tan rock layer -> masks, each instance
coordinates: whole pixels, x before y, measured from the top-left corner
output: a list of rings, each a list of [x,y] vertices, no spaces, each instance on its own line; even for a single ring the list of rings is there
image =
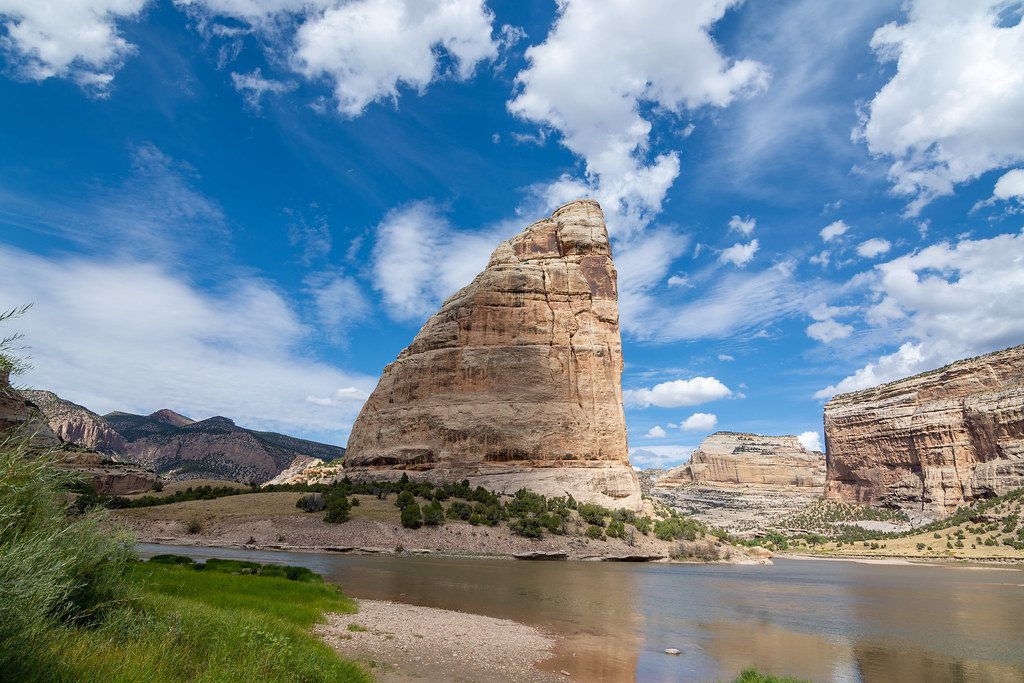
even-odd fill
[[[583,499],[597,499],[606,504],[638,507],[640,498],[636,477],[629,465],[621,391],[622,354],[618,320],[616,273],[602,211],[595,201],[579,201],[568,204],[497,247],[484,271],[472,283],[448,299],[392,364],[387,367],[352,428],[344,464],[349,473],[371,472],[378,476],[410,470],[432,479],[481,478],[500,491],[517,484],[530,488],[553,486]],[[551,468],[565,469],[555,476]]]
[[[824,417],[828,462],[826,497],[898,508],[927,519],[942,516],[977,498],[1001,494],[1024,485],[1024,345],[957,362],[935,371],[861,391],[837,396],[826,404]]]
[[[745,433],[716,432],[705,439],[693,454],[689,462],[672,469],[657,481],[657,487],[666,488],[687,484],[739,484],[799,487],[821,489],[825,481],[825,459],[822,453],[805,449],[796,436],[769,436]]]

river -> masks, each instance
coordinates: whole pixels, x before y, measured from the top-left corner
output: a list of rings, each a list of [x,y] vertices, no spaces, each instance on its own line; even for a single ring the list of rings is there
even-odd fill
[[[560,635],[560,644],[545,669],[569,671],[574,680],[706,681],[729,680],[746,667],[818,681],[1024,681],[1024,570],[947,566],[865,564],[853,562],[776,559],[774,566],[541,562],[457,558],[323,554],[166,546],[139,544],[141,555],[169,552],[200,558],[221,557],[306,566],[336,583],[350,596],[458,610],[520,621]],[[665,655],[665,648],[679,648],[681,656]]]

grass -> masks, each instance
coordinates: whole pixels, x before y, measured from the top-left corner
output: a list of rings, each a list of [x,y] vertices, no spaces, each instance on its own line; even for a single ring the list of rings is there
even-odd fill
[[[354,613],[355,605],[334,586],[320,582],[227,573],[219,570],[197,571],[191,566],[148,562],[134,567],[131,573],[143,592],[134,606],[116,611],[96,629],[60,629],[48,639],[48,666],[29,679],[63,681],[369,681],[369,676],[356,664],[343,660],[309,631],[312,626],[322,620],[326,612]]]

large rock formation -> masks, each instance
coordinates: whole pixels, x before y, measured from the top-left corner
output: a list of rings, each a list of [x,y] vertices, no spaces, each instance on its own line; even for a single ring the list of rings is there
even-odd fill
[[[59,437],[51,430],[40,408],[11,386],[9,369],[0,357],[0,438],[19,435],[30,439],[33,446],[43,449],[57,447],[61,443]]]
[[[773,436],[728,432],[716,432],[705,439],[691,457],[691,461],[669,471],[657,479],[652,494],[663,501],[706,523],[743,535],[755,534],[772,527],[774,521],[799,509],[821,497],[825,478],[825,456],[819,452],[806,450],[795,436]]]
[[[941,517],[978,498],[1001,494],[1024,485],[1024,346],[1017,347],[958,362],[927,373],[861,391],[836,396],[825,405],[824,420],[828,466],[826,497],[901,509],[917,518]]]
[[[597,202],[576,200],[497,247],[486,268],[473,282],[448,299],[392,364],[387,367],[352,428],[345,463],[346,471],[355,476],[396,476],[402,472],[436,481],[469,478],[472,482],[501,492],[525,487],[548,495],[569,492],[580,499],[618,507],[640,507],[640,494],[636,476],[629,465],[621,391],[622,352],[618,321],[616,273],[602,212]]]
[[[102,417],[82,406],[62,399],[53,392],[38,390],[23,390],[21,394],[42,410],[51,429],[64,441],[105,454],[127,453],[127,441],[107,423]]]
[[[657,481],[657,485],[662,488],[687,484],[724,484],[808,487],[820,490],[825,483],[825,459],[822,453],[805,449],[796,436],[771,436],[721,431],[708,436],[692,455],[690,461],[671,470]]]

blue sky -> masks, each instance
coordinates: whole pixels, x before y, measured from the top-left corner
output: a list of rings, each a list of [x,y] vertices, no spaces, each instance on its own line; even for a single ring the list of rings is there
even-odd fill
[[[33,301],[33,311],[18,321],[36,366],[21,380],[101,411],[170,408],[197,418],[223,413],[241,423],[344,444],[353,419],[384,365],[396,356],[442,299],[473,278],[497,243],[569,199],[587,195],[603,202],[620,278],[628,436],[638,466],[677,464],[715,428],[820,438],[822,405],[833,392],[869,386],[1024,341],[1024,29],[1021,2],[701,2],[406,2],[399,0],[0,0],[0,309]]]

